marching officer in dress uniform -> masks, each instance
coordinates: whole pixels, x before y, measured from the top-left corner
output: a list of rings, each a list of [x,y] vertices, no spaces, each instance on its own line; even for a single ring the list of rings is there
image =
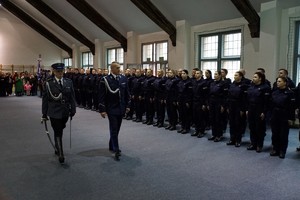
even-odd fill
[[[75,115],[76,111],[75,95],[72,81],[67,78],[63,78],[64,68],[64,63],[56,63],[52,65],[54,75],[47,79],[44,86],[45,90],[43,94],[42,103],[42,120],[48,120],[48,115],[50,118],[51,125],[54,131],[54,135],[55,145],[56,149],[55,154],[59,156],[59,162],[64,163],[63,145],[62,142],[63,130],[66,126],[69,116],[72,118]]]
[[[99,88],[99,112],[104,119],[108,115],[110,132],[109,150],[113,152],[116,160],[118,161],[121,155],[121,151],[119,147],[118,137],[123,117],[126,114],[124,113],[129,111],[130,99],[128,85],[128,81],[126,77],[120,74],[120,64],[116,62],[112,62],[111,67],[111,74],[107,76],[102,78]]]

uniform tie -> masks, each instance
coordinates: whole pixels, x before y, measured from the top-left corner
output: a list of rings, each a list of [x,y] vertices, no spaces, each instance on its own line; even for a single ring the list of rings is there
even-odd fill
[[[59,81],[60,88],[64,87],[62,85],[61,78]]]

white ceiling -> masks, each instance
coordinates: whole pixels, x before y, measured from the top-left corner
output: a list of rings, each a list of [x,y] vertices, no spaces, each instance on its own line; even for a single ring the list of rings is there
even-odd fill
[[[177,20],[186,20],[191,26],[229,19],[238,18],[242,16],[230,0],[150,0],[167,18],[174,26]],[[125,37],[127,32],[132,31],[142,34],[163,31],[144,14],[129,0],[86,0],[89,4],[95,8],[98,12],[101,15]],[[43,0],[44,2],[58,13],[76,28],[84,35],[93,42],[96,38],[102,41],[109,41],[113,39],[78,11],[70,4],[65,0]],[[43,25],[51,32],[67,44],[70,45],[75,44],[80,45],[82,44],[59,27],[24,0],[10,0],[16,5]],[[272,0],[249,0],[258,13],[260,10],[261,3],[267,2]]]

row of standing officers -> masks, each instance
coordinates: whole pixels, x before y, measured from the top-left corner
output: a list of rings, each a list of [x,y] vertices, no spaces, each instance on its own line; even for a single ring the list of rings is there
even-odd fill
[[[208,139],[217,142],[222,140],[224,131],[229,120],[230,130],[230,140],[226,145],[233,145],[239,147],[248,122],[251,142],[247,149],[261,152],[263,147],[266,130],[266,122],[270,121],[272,133],[272,141],[273,149],[270,155],[284,158],[288,143],[289,123],[295,119],[294,111],[299,105],[299,98],[300,89],[288,78],[286,69],[280,69],[278,77],[272,87],[269,81],[265,77],[263,69],[259,69],[253,76],[252,80],[245,78],[242,70],[235,73],[233,82],[228,78],[226,78],[227,70],[216,71],[213,76],[210,70],[205,71],[204,78],[201,70],[194,68],[192,78],[189,77],[187,70],[181,70],[179,75],[173,70],[168,70],[165,77],[162,70],[157,70],[157,76],[153,76],[152,70],[147,70],[144,75],[140,69],[134,70],[132,74],[126,69],[125,76],[127,77],[130,96],[130,111],[124,116],[128,119],[132,119],[137,122],[142,122],[142,118],[145,113],[146,120],[142,123],[159,127],[163,127],[166,113],[169,124],[165,128],[169,130],[176,130],[176,125],[180,122],[181,128],[177,131],[183,134],[189,133],[192,125],[196,126],[192,136],[204,137],[207,126],[212,128],[212,136]],[[93,69],[86,74],[80,73],[75,69],[74,73],[67,72],[66,77],[70,78],[73,82],[75,93],[75,98],[78,106],[88,109],[99,110],[99,103],[98,99],[99,93],[98,87],[103,79],[107,74],[97,73]],[[154,116],[158,118],[154,124]]]

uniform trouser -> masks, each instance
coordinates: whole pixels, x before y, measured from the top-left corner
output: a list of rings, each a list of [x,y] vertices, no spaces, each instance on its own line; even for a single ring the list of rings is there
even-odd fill
[[[213,102],[209,104],[209,114],[210,120],[212,131],[212,136],[219,137],[221,137],[223,135],[222,124],[221,106],[218,102],[217,102]]]
[[[288,145],[289,128],[288,121],[282,112],[277,112],[273,110],[273,112],[271,118],[271,123],[272,137],[272,141],[273,149],[277,152],[281,152],[286,153],[286,152]]]
[[[98,110],[98,103],[99,105],[98,100],[98,92],[97,91],[93,91],[92,95],[93,103],[93,108],[97,110]]]
[[[259,107],[258,105],[250,105],[249,109],[248,110],[248,120],[250,132],[250,136],[251,144],[255,147],[263,147],[264,142],[264,138],[266,134],[266,123],[265,119],[261,119],[260,114],[261,116],[262,111]]]
[[[204,113],[205,114],[202,108],[202,104],[197,102],[194,102],[193,105],[193,121],[195,125],[195,131],[198,133],[204,133],[205,131],[205,126],[206,126],[204,118],[205,117]]]
[[[191,104],[190,102],[188,107],[187,104],[188,103],[182,102],[179,103],[179,108],[180,112],[178,113],[181,113],[181,125],[182,129],[186,130],[190,130],[191,122]]]
[[[86,107],[86,90],[84,89],[80,89],[81,104],[83,107]]]
[[[241,117],[241,110],[239,105],[235,102],[231,102],[231,103],[229,106],[229,115],[230,133],[230,140],[234,142],[241,142],[241,140],[244,128],[243,123],[243,116],[245,116],[245,112]]]
[[[92,92],[93,94],[92,90],[87,90],[86,95],[86,97],[87,107],[91,109],[93,104],[93,101]]]
[[[81,100],[80,93],[79,89],[76,89],[74,90],[75,94],[75,98],[77,105],[80,105],[81,104]]]
[[[118,137],[122,121],[122,115],[116,115],[108,114],[109,123],[110,135],[109,145],[109,149],[115,151],[115,152],[119,151],[119,146]]]
[[[68,117],[66,118],[59,119],[51,118],[50,119],[51,125],[54,132],[54,139],[56,148],[58,149],[58,146],[56,138],[62,138],[63,134],[63,130],[66,126],[67,120],[68,122]]]
[[[146,117],[146,121],[148,121],[153,122],[154,114],[154,103],[153,99],[151,102],[149,97],[147,97],[146,99],[145,97],[145,104],[144,102]]]
[[[224,111],[221,115],[222,120],[221,118],[222,124],[222,131],[226,131],[228,122],[228,117],[229,119],[228,113]]]
[[[129,107],[130,105],[130,110],[127,114],[127,116],[132,118],[135,111],[135,104],[134,99],[131,99],[130,103]]]
[[[143,112],[144,108],[143,110],[144,103],[144,100],[140,100],[139,98],[135,98],[135,107],[136,115],[136,119],[142,120]]]
[[[165,104],[163,100],[161,99],[157,99],[156,101],[156,105],[157,121],[158,123],[162,124],[164,123],[165,115]]]
[[[178,120],[177,107],[175,104],[175,102],[171,101],[167,101],[167,105],[166,103],[167,108],[167,112],[169,123],[172,126],[176,126]]]

